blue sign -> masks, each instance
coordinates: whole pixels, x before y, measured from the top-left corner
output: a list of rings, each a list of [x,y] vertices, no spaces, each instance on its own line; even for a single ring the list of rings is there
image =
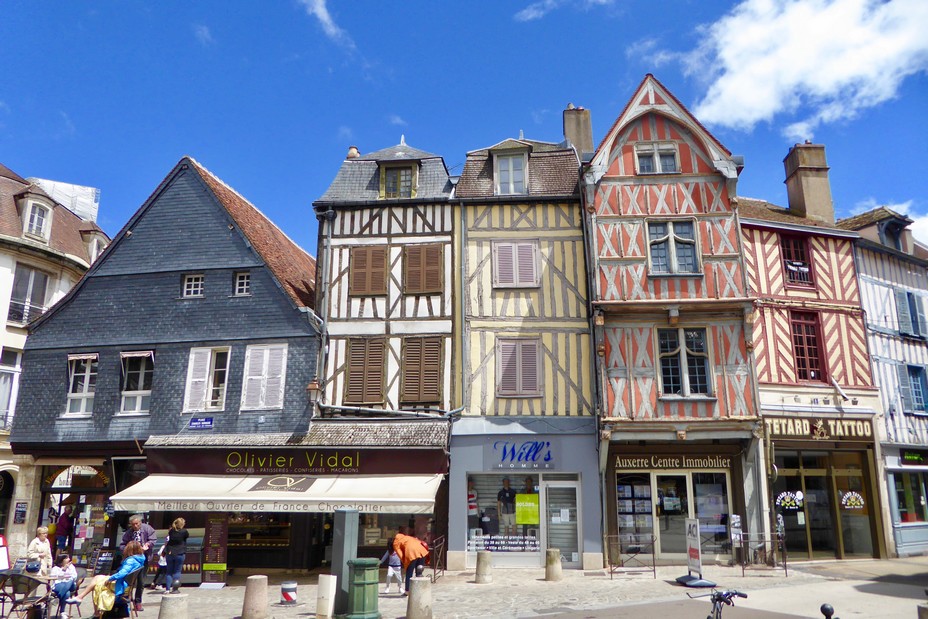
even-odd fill
[[[188,426],[189,429],[198,430],[213,429],[213,417],[194,417],[190,419]]]
[[[555,463],[551,441],[530,439],[526,440],[518,439],[500,439],[491,443],[489,456],[491,460],[491,468],[513,470],[555,469]]]

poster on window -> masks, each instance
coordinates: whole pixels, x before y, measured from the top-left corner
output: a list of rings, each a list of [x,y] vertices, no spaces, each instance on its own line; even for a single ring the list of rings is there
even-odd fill
[[[28,502],[22,501],[20,502],[16,502],[14,510],[14,524],[25,524],[26,520],[26,515],[28,507]]]
[[[540,523],[539,494],[516,494],[515,505],[516,512],[515,519],[517,525],[536,525]]]

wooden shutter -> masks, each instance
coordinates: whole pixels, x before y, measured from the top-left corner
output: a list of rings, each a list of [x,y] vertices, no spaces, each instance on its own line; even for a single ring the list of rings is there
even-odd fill
[[[348,341],[347,370],[344,400],[346,403],[365,404],[382,403],[384,398],[383,393],[383,382],[385,359],[385,343],[383,339],[363,338],[353,338]]]
[[[537,285],[536,260],[536,245],[532,242],[522,242],[515,245],[516,254],[517,270],[516,280],[519,286],[532,286]]]
[[[431,244],[429,245],[407,245],[404,249],[404,293],[409,294],[429,294],[442,292],[442,273],[443,269],[442,248],[441,244]]]
[[[539,390],[538,342],[534,340],[524,340],[519,342],[520,389],[520,393],[525,394],[536,394]]]
[[[246,349],[246,353],[241,408],[246,409],[253,409],[262,407],[262,389],[264,384],[266,363],[268,348],[261,346],[251,346]]]
[[[909,309],[907,293],[904,291],[895,291],[896,309],[898,324],[898,329],[900,333],[909,334],[913,334],[912,325],[912,318]]]
[[[350,253],[349,278],[349,294],[353,296],[369,296],[387,294],[387,246],[363,246],[351,248]]]
[[[402,384],[401,401],[405,403],[439,403],[441,399],[441,346],[442,342],[440,337],[411,337],[404,340],[402,371]]]
[[[908,371],[908,366],[904,364],[896,365],[899,388],[899,394],[904,411],[914,411],[914,401]]]
[[[494,243],[492,249],[493,254],[494,278],[494,284],[500,286],[512,286],[516,284],[515,265],[515,244],[506,242]]]
[[[517,342],[509,340],[499,340],[497,344],[498,350],[498,366],[497,389],[499,395],[518,395],[519,389]]]
[[[286,370],[287,352],[287,345],[275,345],[268,347],[266,379],[264,406],[268,408],[281,408],[283,403]]]
[[[203,348],[204,349],[191,349],[188,371],[187,388],[184,411],[196,411],[205,410],[212,350]]]

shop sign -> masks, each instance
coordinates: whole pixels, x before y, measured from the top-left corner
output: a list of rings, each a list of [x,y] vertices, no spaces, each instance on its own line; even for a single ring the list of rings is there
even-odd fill
[[[261,478],[248,492],[263,491],[305,492],[314,484],[315,479],[307,477],[279,476]]]
[[[928,451],[919,450],[903,449],[901,451],[899,461],[900,465],[913,466],[920,466],[928,464]]]
[[[551,441],[541,440],[502,439],[495,441],[491,444],[485,457],[488,461],[487,469],[555,469],[555,461]]]
[[[789,491],[784,491],[777,495],[775,499],[775,505],[780,508],[788,510],[797,510],[802,508],[803,500],[804,496],[802,491],[793,492]]]
[[[841,496],[841,504],[842,508],[850,510],[857,510],[865,508],[865,501],[861,494],[855,491],[848,491]]]
[[[763,417],[768,437],[835,441],[846,440],[873,440],[872,422],[869,420],[853,419],[790,417]]]
[[[658,469],[703,469],[722,468],[727,469],[731,467],[731,458],[723,456],[677,456],[653,455],[646,457],[631,457],[618,455],[616,459],[616,469],[639,469],[643,470]]]
[[[685,519],[686,533],[687,557],[687,569],[689,573],[696,572],[702,579],[701,566],[701,553],[699,525],[699,520],[695,518],[691,519]]]

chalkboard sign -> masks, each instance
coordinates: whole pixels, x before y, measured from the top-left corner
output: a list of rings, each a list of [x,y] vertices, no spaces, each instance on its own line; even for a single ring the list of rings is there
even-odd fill
[[[28,507],[28,502],[16,502],[14,510],[14,524],[24,524],[26,521],[26,515]]]
[[[100,574],[104,575],[108,575],[112,572],[113,552],[105,552],[97,548],[93,552],[89,561],[89,570],[92,575],[96,575]]]

